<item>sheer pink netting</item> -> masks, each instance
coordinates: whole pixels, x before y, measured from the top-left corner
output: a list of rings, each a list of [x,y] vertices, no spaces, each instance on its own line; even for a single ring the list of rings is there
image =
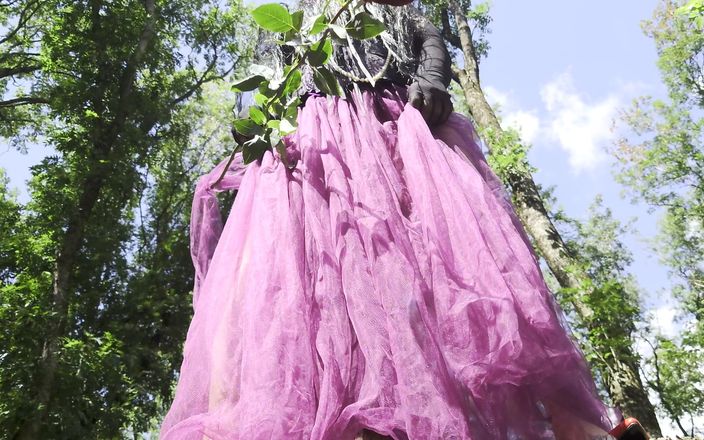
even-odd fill
[[[445,125],[431,132],[417,111],[406,105],[402,90],[355,93],[348,100],[313,96],[299,114],[299,130],[288,139],[289,154],[299,163],[290,171],[270,152],[260,162],[244,167],[240,157],[231,165],[224,180],[211,189],[225,165],[221,165],[199,181],[193,206],[192,249],[197,278],[194,299],[195,314],[188,333],[175,399],[162,427],[162,440],[216,439],[353,439],[363,428],[397,439],[604,439],[611,424],[608,408],[598,399],[588,367],[575,345],[542,278],[536,258],[500,184],[487,165],[470,121],[455,113]],[[224,229],[215,191],[240,189]]]

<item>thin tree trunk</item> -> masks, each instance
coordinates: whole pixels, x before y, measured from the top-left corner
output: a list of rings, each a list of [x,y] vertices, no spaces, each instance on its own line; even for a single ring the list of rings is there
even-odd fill
[[[39,376],[37,380],[37,396],[38,410],[36,414],[32,414],[15,437],[20,440],[30,440],[39,438],[41,424],[46,421],[49,404],[51,399],[58,362],[57,355],[60,349],[60,338],[64,335],[67,322],[70,293],[69,289],[70,279],[74,269],[73,265],[83,240],[84,227],[97,200],[104,181],[103,174],[96,170],[86,179],[75,215],[70,221],[61,248],[58,253],[53,276],[53,308],[56,318],[50,322],[47,332],[37,373]]]
[[[576,261],[570,253],[548,214],[539,191],[529,171],[511,174],[506,183],[512,190],[517,214],[553,274],[562,287],[586,294],[584,286],[588,285],[588,275],[583,271],[575,270],[578,266]],[[615,405],[619,406],[625,413],[637,417],[652,436],[661,436],[660,430],[653,406],[642,383],[636,359],[631,346],[624,346],[610,356],[606,356],[606,364],[597,366],[603,374],[606,387]],[[453,68],[458,77],[473,119],[482,131],[491,132],[499,138],[504,133],[494,112],[488,103],[480,85],[478,60],[474,46],[471,30],[465,15],[456,0],[449,0],[449,5],[456,21],[459,38],[453,37],[455,44],[459,42],[464,58],[464,68]],[[580,319],[587,322],[594,313],[588,305],[581,301],[578,294],[573,305]],[[450,30],[446,28],[443,32],[447,35]],[[604,347],[593,347],[598,350]]]
[[[55,317],[48,326],[36,379],[37,392],[36,401],[38,405],[34,414],[30,414],[14,437],[18,440],[34,440],[40,437],[42,424],[46,422],[53,393],[61,344],[61,338],[65,335],[69,321],[69,305],[72,299],[71,279],[75,269],[74,264],[84,240],[85,227],[88,222],[105,183],[110,174],[108,167],[111,162],[109,158],[122,131],[128,114],[127,108],[131,97],[137,72],[155,35],[156,9],[154,0],[146,0],[145,7],[148,17],[136,48],[127,64],[119,85],[119,97],[115,119],[98,134],[86,176],[82,183],[78,203],[69,218],[66,231],[57,254],[53,278],[52,301],[52,311]]]

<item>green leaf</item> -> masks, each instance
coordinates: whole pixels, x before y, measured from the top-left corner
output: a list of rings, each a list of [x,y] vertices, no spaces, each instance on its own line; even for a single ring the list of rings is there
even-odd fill
[[[292,108],[297,108],[301,103],[300,97],[298,96],[293,96],[288,100],[286,104],[287,108],[294,107]]]
[[[247,78],[236,81],[232,86],[232,90],[238,92],[245,92],[250,91],[255,89],[259,86],[262,81],[265,81],[265,77],[260,75],[254,75]]]
[[[249,113],[250,119],[254,121],[256,124],[261,125],[265,125],[267,119],[265,115],[262,110],[255,106],[251,106],[249,109]]]
[[[312,36],[316,35],[323,31],[327,28],[328,22],[327,16],[324,14],[319,14],[315,19],[312,24],[311,28],[308,35]]]
[[[300,34],[298,31],[292,30],[293,31],[286,32],[283,37],[283,43],[285,43],[285,45],[293,47],[297,47],[301,45],[301,41]],[[281,44],[281,41],[278,43]]]
[[[295,31],[300,31],[303,23],[304,13],[303,11],[297,11],[290,15],[291,16],[293,27]]]
[[[268,97],[264,95],[260,92],[257,92],[254,96],[254,98],[253,98],[256,104],[263,107],[268,99]]]
[[[254,136],[262,132],[262,127],[255,122],[249,118],[239,119],[235,120],[233,124],[235,129],[239,134],[247,136]]]
[[[342,96],[342,90],[336,77],[329,70],[324,67],[317,67],[314,71],[314,82],[320,91],[326,94],[333,96]]]
[[[312,66],[321,66],[326,63],[332,54],[333,50],[332,42],[326,38],[325,40],[321,40],[311,45],[308,55],[308,63]]]
[[[300,70],[296,69],[295,71],[291,73],[284,87],[284,95],[290,95],[296,92],[301,85],[302,81],[302,75]]]
[[[274,100],[270,103],[269,110],[273,115],[279,115],[283,114],[284,110],[284,107],[282,103],[279,99],[275,100]]]
[[[298,110],[298,106],[297,104],[295,105],[289,105],[286,109],[284,113],[284,118],[288,120],[291,125],[297,125]]]
[[[243,146],[242,155],[243,153],[243,160],[246,165],[256,160],[261,159],[265,152],[270,148],[270,144],[263,136],[257,136],[252,139],[246,142]]]
[[[366,12],[360,12],[355,15],[351,21],[347,23],[346,29],[349,35],[356,39],[362,40],[372,38],[378,35],[384,31],[385,27],[383,23],[376,19]]]
[[[291,30],[295,30],[292,17],[284,6],[274,3],[265,4],[254,9],[251,14],[258,25],[264,29],[272,32],[283,33]]]
[[[283,41],[289,46],[296,47],[301,44],[301,29],[303,21],[303,11],[297,11],[291,14],[293,29],[286,32],[283,37]]]

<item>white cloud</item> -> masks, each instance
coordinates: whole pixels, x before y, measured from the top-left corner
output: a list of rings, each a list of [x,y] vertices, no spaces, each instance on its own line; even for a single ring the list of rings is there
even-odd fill
[[[620,99],[612,94],[597,102],[587,102],[574,86],[571,75],[569,71],[560,75],[542,88],[540,94],[546,109],[550,115],[545,131],[547,137],[557,142],[568,154],[571,167],[576,171],[593,169],[600,165],[607,157],[604,150],[605,145],[609,143],[611,138],[611,125],[620,104]]]
[[[505,108],[509,101],[509,95],[506,93],[500,91],[492,86],[487,86],[482,88],[487,99],[493,108],[499,107],[499,109]]]
[[[540,129],[540,121],[534,112],[519,110],[507,114],[503,119],[503,123],[507,126],[516,129],[520,134],[523,141],[529,144],[532,144],[538,136]]]
[[[501,114],[502,126],[505,128],[512,128],[517,130],[524,142],[531,144],[535,141],[540,131],[540,120],[535,111],[528,111],[517,108],[516,104],[511,98],[510,93],[503,92],[491,86],[486,86],[484,91],[488,101]]]
[[[681,330],[681,328],[676,321],[677,311],[673,306],[664,305],[656,308],[652,311],[651,324],[656,331],[666,337],[672,338],[679,334]]]

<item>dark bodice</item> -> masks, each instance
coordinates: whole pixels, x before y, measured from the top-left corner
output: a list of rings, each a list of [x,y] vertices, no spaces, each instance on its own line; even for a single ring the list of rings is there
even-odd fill
[[[387,31],[381,35],[365,41],[334,39],[334,59],[329,68],[346,89],[353,83],[369,83],[369,77],[379,80],[383,79],[402,86],[410,85],[418,67],[419,48],[417,42],[425,19],[413,7],[368,6],[376,9],[376,13],[386,25]],[[266,64],[277,72],[283,72],[281,46],[278,46],[269,40],[260,42],[257,52],[258,64]],[[312,73],[309,68],[303,68],[303,82],[302,93],[316,91]],[[307,13],[313,15],[315,9],[309,9]]]
[[[415,71],[415,66],[399,66],[398,60],[391,54],[381,38],[375,38],[364,42],[356,41],[352,43],[363,65],[371,76],[375,76],[380,72],[384,71],[381,78],[399,85],[409,85],[412,80],[411,72]],[[335,48],[335,55],[333,71],[344,85],[354,81],[350,76],[358,78],[368,78],[348,45],[338,44]],[[341,70],[350,74],[349,76],[339,72]]]

